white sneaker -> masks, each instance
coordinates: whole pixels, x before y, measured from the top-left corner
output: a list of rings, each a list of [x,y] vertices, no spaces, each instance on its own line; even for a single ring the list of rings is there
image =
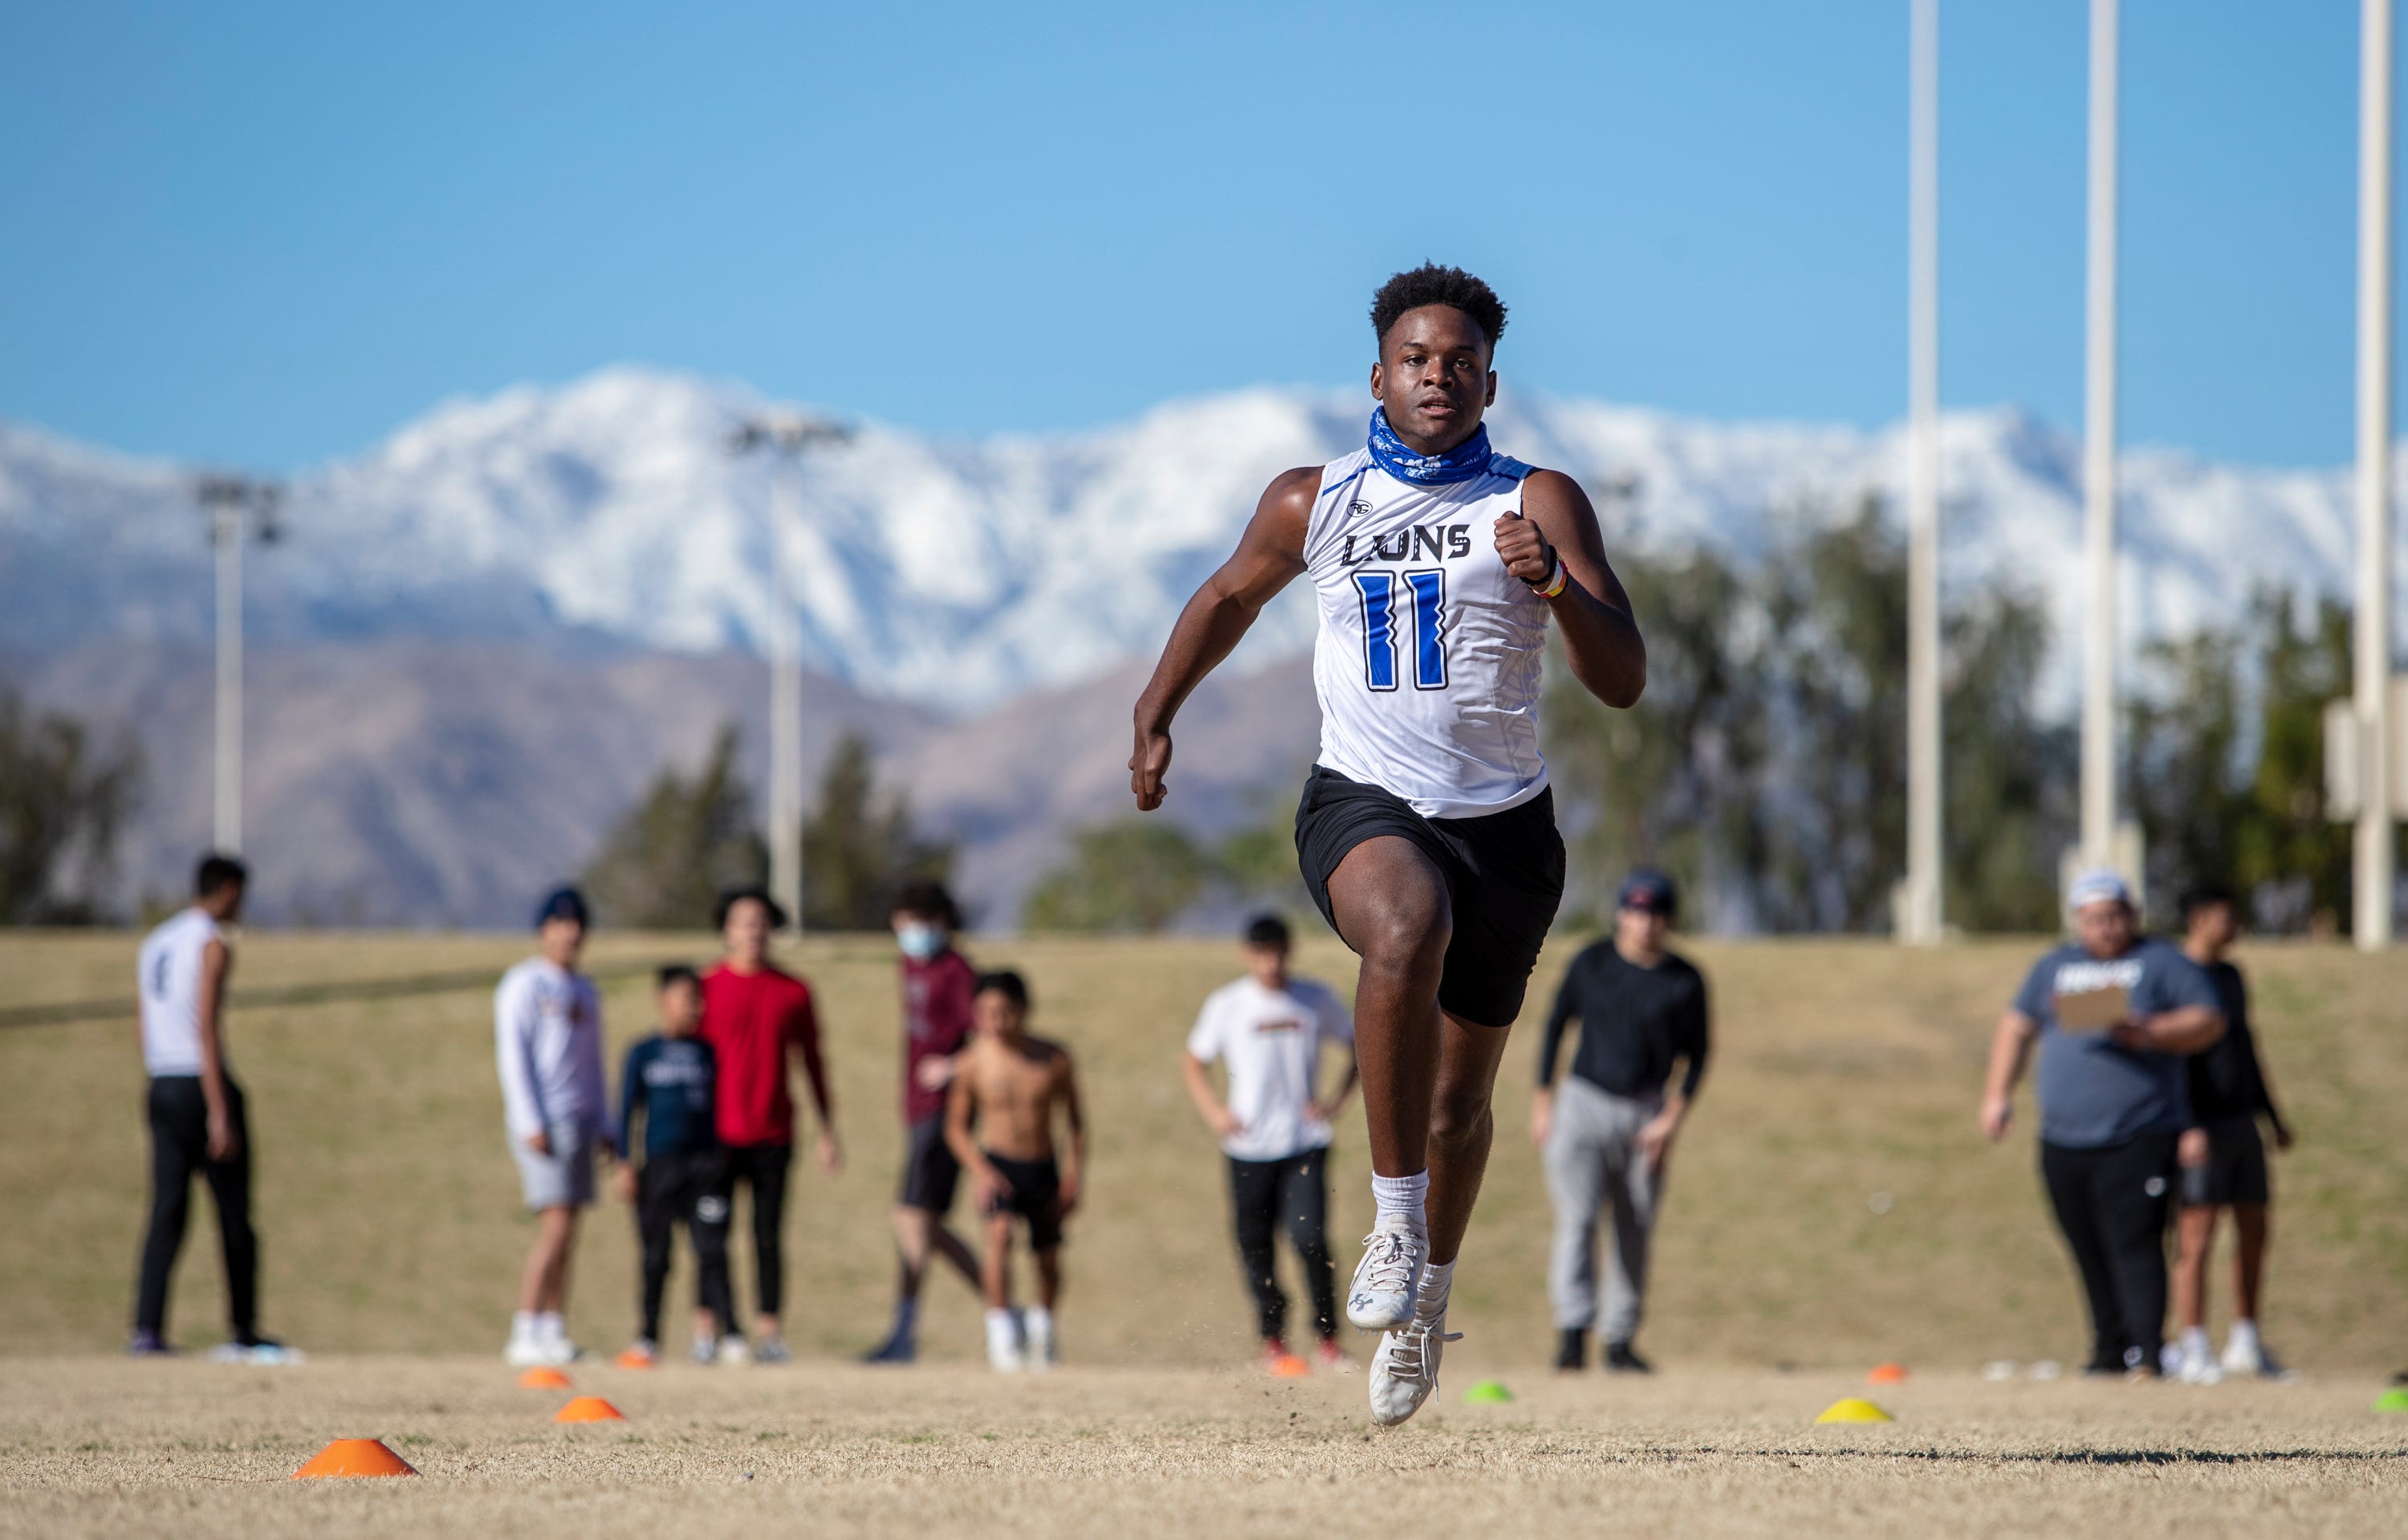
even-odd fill
[[[2237,1375],[2251,1375],[2261,1372],[2264,1360],[2263,1349],[2254,1333],[2234,1330],[2229,1336],[2222,1357],[2223,1368]]]
[[[1025,1346],[1025,1363],[1029,1371],[1041,1373],[1053,1369],[1057,1363],[1054,1321],[1050,1312],[1041,1308],[1031,1308],[1023,1312],[1021,1319]]]
[[[1444,1343],[1460,1339],[1460,1333],[1446,1333],[1443,1314],[1434,1320],[1414,1320],[1398,1330],[1384,1333],[1372,1358],[1369,1376],[1369,1399],[1374,1423],[1389,1427],[1405,1421],[1416,1412],[1435,1389]]]
[[[1013,1313],[1006,1308],[987,1312],[987,1347],[991,1368],[999,1373],[1020,1373],[1027,1366],[1018,1322]]]
[[[1401,1219],[1379,1223],[1364,1242],[1366,1250],[1352,1281],[1346,1307],[1349,1320],[1360,1330],[1392,1332],[1412,1323],[1423,1270],[1429,1251],[1427,1233],[1409,1229]]]
[[[513,1336],[506,1346],[504,1358],[507,1366],[519,1369],[555,1366],[550,1345],[528,1337]]]
[[[741,1367],[750,1362],[752,1355],[750,1346],[744,1337],[737,1333],[729,1333],[720,1339],[717,1351],[717,1360],[720,1364],[732,1367]]]

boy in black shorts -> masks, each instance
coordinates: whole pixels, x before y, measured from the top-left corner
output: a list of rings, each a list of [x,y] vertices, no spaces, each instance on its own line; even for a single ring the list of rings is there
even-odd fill
[[[618,1360],[623,1367],[649,1367],[657,1362],[661,1310],[676,1224],[685,1225],[697,1261],[697,1299],[693,1356],[696,1362],[712,1362],[721,1337],[735,1330],[725,1246],[729,1202],[717,1189],[724,1171],[715,1130],[716,1065],[711,1048],[696,1035],[703,1008],[699,976],[689,967],[672,964],[658,971],[655,998],[661,1030],[631,1045],[623,1068],[618,1183],[622,1198],[635,1204],[641,1256],[640,1335]],[[643,1124],[642,1166],[630,1164],[639,1115]]]
[[[2258,1318],[2271,1200],[2269,1166],[2257,1118],[2267,1118],[2278,1150],[2289,1149],[2293,1136],[2275,1103],[2257,1055],[2243,976],[2226,956],[2239,930],[2234,896],[2225,887],[2204,884],[2183,894],[2184,950],[2209,976],[2220,997],[2228,1029],[2223,1037],[2186,1064],[2193,1126],[2183,1137],[2177,1259],[2172,1290],[2182,1334],[2169,1354],[2168,1372],[2193,1382],[2211,1381],[2226,1374],[2275,1375],[2283,1372],[2258,1338]],[[2234,1314],[2221,1362],[2212,1356],[2205,1328],[2206,1273],[2219,1208],[2231,1209],[2237,1232]]]
[[[973,1002],[975,1036],[959,1059],[946,1108],[946,1141],[972,1180],[984,1231],[982,1282],[986,1303],[989,1360],[997,1371],[1046,1370],[1055,1362],[1054,1311],[1062,1280],[1059,1259],[1063,1222],[1078,1202],[1084,1161],[1083,1119],[1072,1061],[1066,1048],[1025,1032],[1029,1000],[1025,981],[1014,971],[981,975]],[[1014,1218],[1025,1221],[1039,1277],[1039,1303],[1016,1322],[1010,1302],[1010,1256]],[[1068,1129],[1067,1149],[1058,1163],[1053,1129],[1057,1107]]]

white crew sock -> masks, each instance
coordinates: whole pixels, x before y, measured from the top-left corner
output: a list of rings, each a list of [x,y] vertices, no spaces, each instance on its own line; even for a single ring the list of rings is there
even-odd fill
[[[1425,1170],[1409,1176],[1390,1177],[1374,1174],[1371,1179],[1376,1213],[1375,1225],[1400,1217],[1414,1233],[1426,1233],[1426,1202],[1429,1173]]]
[[[1022,1322],[1025,1334],[1032,1344],[1050,1341],[1053,1329],[1053,1319],[1050,1310],[1041,1305],[1029,1305],[1022,1313]]]
[[[566,1340],[565,1320],[559,1312],[540,1312],[535,1316],[533,1325],[534,1340],[545,1343],[558,1343]]]
[[[1448,1306],[1455,1261],[1444,1264],[1426,1263],[1423,1271],[1416,1300],[1416,1318],[1425,1323],[1434,1322],[1443,1317]]]
[[[530,1343],[537,1340],[537,1316],[534,1312],[517,1311],[512,1314],[511,1340],[513,1344]]]
[[[2255,1344],[2258,1339],[2257,1324],[2251,1317],[2237,1317],[2229,1325],[2229,1341]]]

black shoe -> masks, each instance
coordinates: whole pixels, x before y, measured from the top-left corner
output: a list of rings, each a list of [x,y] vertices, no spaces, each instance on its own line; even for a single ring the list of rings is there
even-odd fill
[[[1559,1335],[1559,1344],[1553,1366],[1557,1372],[1579,1372],[1586,1368],[1586,1333],[1583,1328],[1561,1329]]]
[[[1604,1365],[1609,1371],[1615,1372],[1645,1374],[1652,1373],[1652,1365],[1636,1354],[1629,1342],[1614,1342],[1607,1345],[1603,1360]]]

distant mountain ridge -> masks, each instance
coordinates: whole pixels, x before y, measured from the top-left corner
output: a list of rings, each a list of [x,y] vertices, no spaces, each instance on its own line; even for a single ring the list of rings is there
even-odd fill
[[[267,920],[515,926],[539,885],[576,871],[662,765],[695,765],[720,722],[744,723],[752,781],[761,784],[768,466],[728,453],[726,429],[764,402],[742,385],[619,368],[571,383],[443,405],[366,453],[293,478],[288,540],[251,562],[249,822]],[[1128,708],[1180,604],[1229,549],[1270,476],[1354,449],[1369,406],[1352,393],[1266,388],[1168,404],[1132,423],[1079,434],[960,440],[863,423],[853,444],[809,455],[799,567],[805,577],[808,741],[815,757],[844,729],[871,739],[886,785],[910,792],[925,822],[960,842],[962,886],[991,924],[1007,924],[1069,830],[1124,810]],[[0,424],[0,678],[147,746],[150,792],[129,837],[119,901],[174,891],[208,831],[209,562],[187,468]],[[1867,493],[1894,498],[1903,464],[1898,431],[1703,423],[1626,407],[1506,396],[1492,422],[1499,449],[1578,475],[1597,497],[1612,550],[1666,553],[1698,543],[1747,555],[1796,522],[1845,516]],[[2345,594],[2354,529],[2345,471],[2245,469],[2146,449],[2124,455],[2124,642],[2235,616],[2255,584]],[[1958,588],[2004,580],[2041,597],[2056,627],[2044,706],[2070,707],[2082,634],[2078,446],[2016,411],[1954,414],[1944,423],[1944,580]],[[1319,736],[1308,669],[1311,600],[1298,584],[1182,717],[1171,816],[1209,834],[1288,797]]]
[[[1187,593],[1226,554],[1266,482],[1283,468],[1323,462],[1359,444],[1369,403],[1354,393],[1264,388],[1168,404],[1132,423],[1066,436],[949,439],[865,422],[853,444],[809,453],[800,559],[809,665],[860,690],[959,712],[1086,677],[1152,653]],[[525,387],[439,407],[367,453],[294,478],[286,505],[291,540],[251,566],[248,605],[262,638],[523,638],[577,629],[623,644],[685,654],[757,648],[765,628],[769,466],[725,449],[731,423],[764,403],[745,386],[623,367],[554,388]],[[1844,514],[1865,492],[1895,495],[1903,470],[1899,431],[1698,422],[1639,409],[1507,394],[1492,421],[1499,448],[1581,477],[1599,501],[1612,545],[1658,551],[1696,541],[1749,553],[1784,520]],[[208,636],[207,555],[185,468],[131,458],[0,424],[0,648],[50,652],[102,637],[199,641]],[[2138,449],[2123,456],[2126,640],[2233,614],[2256,582],[2342,593],[2351,566],[2349,488],[2345,472],[2225,467],[2179,453]],[[2078,451],[2072,440],[2012,410],[1954,414],[1944,423],[1945,579],[1958,584],[2003,577],[2042,596],[2057,625],[2052,694],[2070,691],[2080,577]],[[1250,655],[1264,662],[1309,645],[1310,607],[1292,593],[1268,616]]]

